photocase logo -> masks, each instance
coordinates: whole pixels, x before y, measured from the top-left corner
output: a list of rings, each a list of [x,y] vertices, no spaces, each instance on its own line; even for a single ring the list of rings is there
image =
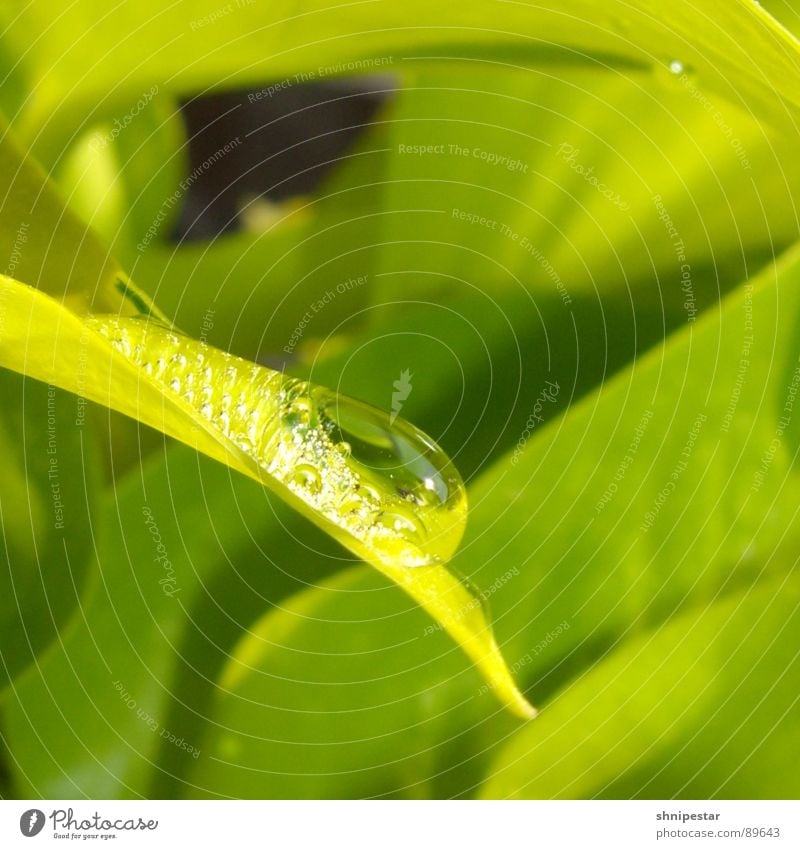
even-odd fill
[[[409,396],[412,389],[411,379],[412,375],[407,368],[401,372],[399,379],[393,382],[393,386],[395,390],[392,394],[392,412],[390,416],[390,424],[394,424],[395,420],[399,414],[405,401]]]
[[[23,813],[20,819],[20,829],[22,834],[28,837],[37,836],[44,826],[45,822],[45,815],[40,809],[29,809]]]

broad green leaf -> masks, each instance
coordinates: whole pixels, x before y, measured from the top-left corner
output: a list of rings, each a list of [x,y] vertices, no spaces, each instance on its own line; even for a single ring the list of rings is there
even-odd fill
[[[208,20],[194,16],[216,9],[182,5],[157,10],[101,9],[94,2],[81,2],[54,13],[31,4],[17,17],[21,4],[8,6],[8,19],[17,18],[2,46],[2,54],[25,56],[23,71],[35,92],[15,116],[16,125],[24,128],[51,165],[61,158],[65,142],[76,131],[88,131],[123,116],[140,94],[156,83],[165,94],[194,95],[209,85],[216,89],[292,77],[300,68],[315,69],[312,76],[394,70],[413,83],[446,85],[448,77],[436,68],[429,76],[408,76],[406,67],[439,64],[432,56],[519,64],[526,68],[556,61],[594,69],[608,66],[631,75],[614,94],[616,74],[607,74],[610,86],[591,87],[576,122],[593,128],[575,136],[597,170],[603,170],[628,191],[634,173],[642,174],[644,185],[634,192],[635,225],[606,221],[598,228],[594,222],[608,217],[601,197],[591,195],[589,184],[576,173],[561,175],[565,161],[537,161],[538,170],[551,178],[547,185],[517,186],[507,177],[497,183],[513,198],[496,206],[477,202],[494,216],[520,205],[519,215],[509,214],[516,232],[531,231],[540,249],[544,244],[565,285],[577,287],[581,258],[590,260],[582,284],[606,281],[605,286],[634,278],[651,284],[646,295],[650,316],[665,286],[680,285],[667,228],[659,239],[658,207],[647,205],[660,192],[681,234],[690,234],[692,272],[711,263],[711,274],[695,297],[707,304],[715,291],[727,289],[751,272],[755,258],[782,246],[797,233],[790,190],[794,181],[792,153],[780,144],[773,148],[767,125],[790,131],[797,116],[797,45],[754,4],[713,2],[699,9],[691,3],[662,7],[643,0],[634,4],[611,4],[601,9],[583,1],[549,9],[510,3],[502,25],[486,19],[486,6],[466,5],[451,13],[436,8],[410,7],[419,16],[414,28],[407,27],[409,8],[399,10],[381,2],[353,8],[353,16],[343,17],[339,8],[314,6],[298,18],[289,18],[283,6],[245,8]],[[613,647],[673,616],[678,608],[693,614],[713,598],[786,571],[780,563],[791,562],[798,541],[794,510],[798,494],[794,466],[798,432],[790,403],[797,365],[796,326],[798,303],[791,291],[799,278],[791,262],[779,266],[780,284],[773,289],[770,277],[720,306],[717,316],[707,316],[670,340],[663,351],[635,361],[631,370],[554,422],[556,410],[584,391],[588,384],[576,378],[573,359],[554,356],[532,372],[525,369],[519,397],[534,411],[547,407],[544,418],[518,427],[521,449],[494,466],[472,489],[475,524],[456,566],[483,587],[493,587],[512,562],[519,571],[490,598],[498,617],[500,641],[534,694],[546,696],[564,686]],[[133,315],[147,303],[98,244],[52,198],[42,181],[30,181],[30,168],[9,168],[7,177],[19,187],[21,172],[32,188],[25,197],[42,226],[4,291],[12,294],[10,317],[55,319],[59,338],[72,350],[79,329],[85,345],[79,349],[100,375],[107,390],[113,387],[130,407],[148,394],[164,416],[180,421],[185,409],[163,410],[164,395],[131,371],[127,359],[87,332],[85,319],[93,314],[93,327],[108,330],[118,314]],[[409,275],[448,273],[493,294],[507,273],[493,280],[484,270],[494,265],[462,250],[475,238],[471,228],[451,224],[438,233],[407,210],[434,195],[414,195],[413,185],[423,185],[436,168],[393,156],[393,182],[386,206],[387,240],[405,241],[408,245],[391,245],[383,256],[383,271],[400,274],[390,284],[409,281]],[[448,440],[446,409],[459,411],[454,387],[469,386],[474,375],[452,381],[453,369],[441,354],[424,359],[420,350],[416,391],[406,400],[408,417],[429,417],[435,436]],[[647,124],[647,132],[667,134],[664,157],[657,146],[648,151],[645,131],[633,141],[634,128],[602,103],[592,112],[592,95],[607,96],[622,112],[649,113],[646,98],[627,97],[639,81],[670,93],[657,97],[660,104],[669,106],[687,128],[685,139],[669,122]],[[294,283],[290,268],[276,291],[249,302],[246,295],[247,278],[262,280],[262,258],[272,263],[285,250],[304,244],[286,232],[253,250],[254,264],[237,268],[237,287],[230,304],[265,305],[271,310],[276,296],[290,290]],[[580,323],[580,300],[575,296],[572,310],[562,310],[567,319],[577,317],[572,336],[558,342],[561,349],[571,340],[580,346],[580,357],[596,357],[652,341],[658,336],[613,338],[622,323],[613,323],[600,339],[586,335]],[[694,124],[680,104],[693,90],[723,110],[755,166],[753,174],[741,169],[729,140],[705,119]],[[111,235],[125,214],[125,202],[109,207],[98,206],[98,186],[114,185],[114,168],[94,186],[84,185],[61,172],[74,204],[90,216],[95,209],[106,215],[105,232]],[[168,284],[169,297],[181,301],[183,269],[199,257],[183,253],[165,275],[169,258],[164,252],[155,256],[147,284]],[[483,232],[479,248],[512,269],[521,279],[530,274],[540,280],[542,272],[514,253],[514,243],[496,239]],[[375,357],[374,375],[342,375],[342,385],[364,383],[386,409],[390,405],[395,372],[387,375],[388,364]],[[503,306],[483,325],[492,329],[489,364],[498,349],[513,367],[513,332],[504,337],[502,310],[517,303],[516,294],[502,291]],[[516,315],[510,330],[523,329],[535,338],[525,340],[529,350],[544,339],[546,355],[553,332],[562,333],[563,322],[551,324],[546,309],[543,321]],[[439,114],[435,98],[405,104],[410,134],[425,141],[422,120]],[[231,453],[206,430],[207,422],[190,417],[197,429],[191,436],[226,461],[253,469],[237,452]],[[3,203],[3,244],[11,251],[26,209]],[[222,276],[244,241],[230,242],[218,253],[196,277],[209,286],[205,272],[215,270]],[[413,308],[370,328],[370,341],[399,327],[411,331],[414,320]],[[481,466],[514,436],[508,431],[521,420],[511,417],[501,442],[487,440],[483,462],[475,442],[469,471]],[[163,727],[172,727],[172,717],[186,716],[178,705],[156,698],[149,705]],[[473,698],[466,698],[467,709],[482,717],[494,708],[484,686],[476,685]],[[62,354],[54,340],[39,328],[32,338],[46,361]],[[3,103],[17,110],[23,100],[18,77],[3,89]],[[302,312],[303,291],[297,289],[297,301],[287,303],[279,334],[292,331],[292,311]],[[266,315],[248,316],[247,353],[251,353]],[[312,362],[312,372],[333,375],[326,382],[340,389],[335,360],[327,360],[321,368]],[[476,108],[479,97],[447,92],[459,106],[452,114],[460,118],[467,103]],[[490,433],[502,424],[502,412],[494,408],[502,393],[489,401]],[[20,362],[23,337],[11,335],[5,354]],[[446,235],[458,245],[449,253],[427,245],[439,235]],[[537,390],[558,381],[559,398],[541,403]],[[473,649],[473,656],[485,651],[503,668],[492,642],[483,641]],[[406,366],[403,346],[385,345],[401,371]],[[621,360],[593,361],[587,371],[603,374]],[[455,195],[451,204],[472,202],[484,186]],[[451,631],[457,631],[462,618],[452,606],[444,612]],[[142,61],[134,46],[144,34],[153,54]],[[537,214],[555,222],[560,230],[532,227]],[[580,98],[558,97],[554,85],[552,95],[570,113]],[[500,672],[500,690],[505,685],[508,699],[518,698],[508,677]],[[311,269],[328,248],[323,245],[321,254],[303,255],[302,264]],[[485,617],[465,626],[470,635],[485,631]],[[331,310],[317,329],[324,333],[337,325]],[[460,418],[450,436],[455,450],[462,448],[456,430],[468,426]],[[561,144],[559,122],[548,125],[548,138]],[[559,203],[559,187],[580,200],[576,204]],[[368,59],[354,68],[331,67],[354,57]],[[144,771],[127,788],[134,794],[147,782]],[[21,294],[20,280],[39,286],[36,295]],[[121,384],[109,382],[104,363],[111,363],[114,376],[124,375]],[[504,135],[487,130],[485,138],[499,148]],[[375,300],[380,309],[391,297],[391,285]],[[472,604],[472,596],[454,580],[466,606]],[[158,681],[166,681],[176,669],[160,667]],[[509,113],[509,118],[496,123],[527,129]],[[463,176],[453,162],[446,175],[455,181]],[[468,359],[471,372],[481,360],[477,350]],[[414,780],[426,781],[425,769],[414,769]],[[629,147],[613,138],[615,134],[632,137]],[[87,172],[90,183],[99,175],[93,162]],[[194,337],[198,334],[196,317],[186,325]],[[746,341],[749,323],[757,329],[752,343]],[[389,776],[387,792],[397,792],[400,786]],[[640,310],[639,294],[630,302],[631,313]],[[788,163],[785,186],[781,184],[781,163]],[[46,726],[56,714],[42,714],[38,720]],[[153,210],[143,208],[140,223],[146,223]],[[449,189],[434,199],[451,203]],[[111,763],[121,749],[105,749]],[[624,312],[625,302],[615,299],[613,308]],[[311,646],[320,636],[303,632]],[[670,77],[666,69],[671,62],[679,72]],[[174,753],[167,741],[154,747]],[[621,155],[609,154],[606,146],[619,147]],[[408,192],[397,183],[408,175]],[[34,702],[42,690],[31,689],[29,696]],[[636,224],[642,227],[642,243],[637,242]],[[600,314],[610,301],[597,301]],[[79,365],[65,358],[67,371]],[[400,229],[387,226],[394,215]],[[64,164],[69,170],[77,161],[71,157]],[[594,237],[596,232],[608,235],[607,242]],[[496,371],[497,379],[505,380],[509,373]],[[713,272],[724,279],[714,287]],[[218,566],[208,565],[209,574],[219,572]],[[665,497],[665,484],[676,484]],[[0,177],[7,199],[9,185]],[[23,366],[27,369],[35,359],[29,356]],[[448,298],[456,286],[445,285]],[[17,163],[15,152],[4,161]],[[368,209],[374,209],[374,198],[368,198]],[[14,62],[3,59],[4,71]],[[395,289],[407,298],[408,288]],[[648,251],[656,271],[650,272]],[[9,299],[2,300],[4,318]],[[403,657],[394,662],[407,669]],[[386,58],[380,67],[372,58]],[[674,181],[667,171],[675,165]],[[665,331],[676,323],[665,320]],[[20,740],[31,731],[20,729]],[[315,282],[324,285],[324,272]],[[535,97],[547,99],[539,88]],[[242,715],[243,728],[251,718]],[[40,374],[50,380],[46,367]],[[528,88],[520,81],[520,94]],[[151,651],[160,644],[152,639]]]
[[[473,55],[531,63],[556,60],[618,66],[668,66],[676,60],[695,71],[715,93],[740,102],[766,122],[790,124],[800,102],[796,40],[755,2],[715,0],[701,7],[685,1],[664,6],[651,0],[597,4],[588,0],[532,5],[520,2],[504,4],[500,19],[482,3],[465,3],[455,7],[418,2],[400,7],[387,0],[349,7],[346,16],[339,6],[316,0],[299,11],[291,4],[244,4],[223,9],[213,0],[177,3],[165,8],[152,5],[101,7],[93,0],[58,5],[5,3],[6,38],[23,60],[33,98],[24,117],[33,137],[42,125],[54,140],[58,128],[87,116],[94,120],[113,113],[114,103],[138,97],[154,83],[178,95],[193,95],[212,85],[217,88],[259,84],[300,74],[317,79],[344,73],[401,71],[405,59]],[[148,44],[147,59],[141,59],[140,44]]]
[[[800,742],[800,714],[796,683],[800,664],[797,647],[800,631],[800,593],[789,575],[678,618],[665,627],[635,639],[583,674],[549,704],[538,722],[518,732],[501,750],[482,793],[485,798],[629,798],[744,799],[796,798],[800,785],[795,756]]]
[[[796,461],[799,446],[796,396],[800,382],[800,349],[796,327],[800,309],[798,253],[794,248],[786,257],[671,338],[663,349],[654,350],[555,420],[541,421],[551,405],[542,395],[550,379],[569,395],[571,385],[555,364],[529,397],[530,422],[518,436],[518,445],[470,486],[470,526],[454,565],[480,587],[490,586],[513,565],[521,574],[491,597],[496,634],[510,665],[537,701],[543,699],[623,639],[666,620],[682,607],[702,606],[719,595],[784,572],[800,536],[796,507],[800,492]]]
[[[197,717],[204,715],[212,681],[236,641],[265,608],[340,567],[342,551],[332,541],[251,480],[176,444],[109,490],[103,507],[95,512],[97,565],[80,610],[55,646],[7,692],[2,709],[2,732],[12,756],[14,792],[17,797],[72,798],[161,797],[175,792],[163,788],[173,775],[186,771],[204,748]]]
[[[513,567],[520,573],[490,596],[493,618],[503,653],[536,702],[552,693],[619,642],[670,617],[680,606],[703,605],[718,594],[760,580],[764,553],[777,552],[765,569],[773,574],[797,544],[796,422],[780,426],[782,411],[796,389],[795,369],[799,367],[796,325],[799,312],[797,255],[796,251],[667,339],[665,346],[642,356],[637,346],[660,333],[660,310],[649,315],[638,304],[626,322],[624,302],[601,301],[596,312],[576,306],[577,328],[556,322],[557,302],[542,308],[541,328],[524,326],[525,301],[480,300],[454,303],[457,315],[448,320],[446,310],[392,307],[392,323],[359,340],[355,354],[314,365],[313,376],[341,373],[343,388],[377,403],[389,404],[393,362],[409,368],[416,376],[406,406],[451,451],[461,466],[472,472],[498,441],[512,448],[470,484],[470,523],[455,566],[483,592]],[[632,368],[601,384],[598,394],[570,403],[588,382],[603,378],[605,362],[636,355]],[[463,414],[474,428],[496,416],[461,459],[466,434],[458,429]],[[481,338],[498,340],[506,336],[507,355],[493,358],[481,349]],[[516,430],[504,436],[503,421],[518,394]],[[452,362],[437,352],[437,338],[457,354]],[[557,396],[541,400],[549,381],[559,383]],[[503,373],[510,385],[501,393],[492,384]],[[529,346],[521,359],[515,331]],[[779,426],[783,429],[777,450],[769,450]],[[483,412],[482,399],[498,402]]]
[[[424,614],[381,578],[362,567],[340,574],[322,585],[305,590],[266,614],[238,644],[219,681],[200,754],[185,792],[194,797],[293,798],[361,798],[365,797],[440,798],[469,793],[479,782],[492,746],[520,724],[488,702],[474,698],[481,682],[473,668]]]
[[[672,619],[679,610],[695,611],[750,584],[778,580],[797,540],[796,503],[798,481],[787,471],[796,446],[774,457],[774,475],[785,483],[779,501],[769,485],[745,498],[740,489],[751,490],[773,435],[783,394],[800,387],[798,351],[791,330],[800,309],[796,288],[800,270],[794,254],[671,338],[664,351],[655,351],[557,419],[549,412],[563,392],[569,398],[570,380],[555,372],[539,371],[539,385],[560,380],[560,390],[537,410],[548,423],[535,421],[520,437],[523,444],[476,479],[470,490],[472,509],[466,545],[455,560],[492,607],[503,649],[535,701],[571,687],[594,664],[621,651],[645,629]],[[375,582],[338,584],[303,594],[266,618],[243,643],[222,681],[208,745],[216,760],[199,761],[194,794],[265,796],[299,793],[320,796],[387,794],[447,795],[464,791],[464,785],[417,784],[444,767],[445,760],[422,765],[420,752],[405,733],[404,711],[416,717],[426,678],[411,674],[420,652],[418,634],[394,628],[380,661],[342,650],[352,622],[353,589],[372,588]],[[439,692],[448,705],[447,739],[468,734],[492,710],[486,684],[470,690],[455,683]],[[631,517],[642,518],[683,459],[687,440],[691,440],[691,462],[679,467],[675,490],[645,533]],[[350,384],[380,392],[380,380],[370,381],[366,362],[397,361],[397,345],[386,355],[376,339],[359,374],[344,374]],[[406,403],[430,414],[434,387],[448,382],[421,369],[417,384],[424,400],[412,394]],[[713,357],[720,359],[719,373],[705,378],[711,385],[684,386],[680,377]],[[752,317],[763,341],[750,351],[747,385],[736,382],[742,347],[748,344]],[[437,740],[438,710],[430,710],[414,727],[417,738]],[[397,687],[399,710],[383,693],[406,673],[409,685]],[[779,613],[764,623],[764,634],[783,625]],[[323,666],[333,647],[344,654],[335,665]],[[726,418],[734,386],[738,406],[730,422]],[[715,694],[711,692],[696,715],[708,715]],[[390,617],[374,602],[371,608],[379,623]],[[789,349],[774,355],[773,333]],[[459,765],[465,753],[456,746],[450,764]],[[479,308],[470,313],[460,304],[459,314],[474,321]],[[591,455],[594,471],[587,472],[581,453]],[[425,324],[410,322],[407,331],[426,332]],[[469,375],[476,374],[476,360],[463,362]],[[564,736],[552,750],[555,756],[569,743]],[[615,480],[623,460],[625,488]],[[353,712],[360,718],[352,728],[344,719]],[[606,486],[617,484],[611,499],[604,500]],[[435,363],[433,346],[420,356]],[[390,682],[372,672],[379,663]],[[704,410],[698,433],[693,433],[699,410]],[[645,410],[628,400],[646,398]],[[328,711],[336,711],[341,720],[331,724]],[[735,432],[726,437],[711,422]],[[484,737],[474,751],[494,744]],[[634,461],[625,460],[635,438]],[[715,504],[712,520],[703,505]],[[599,690],[597,676],[586,688]],[[306,660],[298,673],[298,652]],[[746,499],[747,514],[737,508]]]
[[[789,246],[799,235],[793,193],[800,177],[793,139],[771,132],[746,111],[709,94],[695,75],[598,73],[577,69],[567,72],[500,67],[494,61],[449,62],[410,75],[389,116],[391,127],[386,193],[380,288],[370,290],[374,302],[426,297],[437,300],[479,288],[496,297],[524,286],[537,293],[558,293],[566,314],[578,293],[632,289],[637,305],[681,290],[693,316],[701,284],[711,284],[714,295],[752,274],[760,258]],[[718,280],[695,280],[702,267],[717,266]]]
[[[0,293],[4,306],[0,364],[34,378],[49,382],[133,417],[272,487],[287,501],[397,583],[438,619],[496,686],[501,697],[512,709],[529,716],[532,711],[513,684],[481,610],[473,608],[470,590],[444,565],[458,544],[466,517],[466,504],[458,474],[435,444],[401,419],[390,425],[389,416],[321,389],[315,389],[176,333],[154,317],[129,318],[100,311],[95,304],[113,302],[151,313],[153,309],[119,273],[98,293],[94,279],[89,289],[78,277],[66,277],[69,306],[33,287],[0,275]],[[27,198],[31,189],[46,189],[42,174],[23,162],[13,196]],[[58,225],[57,202],[51,199],[51,224]],[[25,275],[32,274],[34,257],[26,259]],[[47,247],[40,252],[45,263],[55,252]],[[49,223],[42,214],[40,228]],[[64,280],[63,268],[55,280]]]

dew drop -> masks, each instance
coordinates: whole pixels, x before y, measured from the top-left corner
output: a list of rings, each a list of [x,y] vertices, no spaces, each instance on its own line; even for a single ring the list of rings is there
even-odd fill
[[[398,417],[392,422],[387,413],[334,392],[235,357],[193,340],[149,319],[94,316],[88,320],[123,355],[139,366],[132,344],[158,366],[147,379],[180,396],[188,415],[203,419],[203,427],[220,434],[258,478],[272,488],[300,500],[319,524],[357,553],[390,566],[422,567],[449,560],[461,539],[466,519],[466,496],[459,474],[442,450],[422,432]]]

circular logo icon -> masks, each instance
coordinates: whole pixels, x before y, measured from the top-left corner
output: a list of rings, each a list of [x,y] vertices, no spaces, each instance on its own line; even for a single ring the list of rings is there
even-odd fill
[[[37,836],[44,826],[45,822],[45,815],[40,809],[31,809],[24,812],[20,818],[20,829],[22,834],[28,837]]]

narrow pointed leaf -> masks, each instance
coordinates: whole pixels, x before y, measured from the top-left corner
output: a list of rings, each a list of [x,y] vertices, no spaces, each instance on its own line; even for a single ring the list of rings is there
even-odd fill
[[[18,280],[0,275],[0,302],[3,306],[0,351],[1,366],[53,384],[131,416],[264,483],[338,540],[396,582],[437,619],[475,661],[510,708],[527,717],[533,712],[513,683],[481,609],[468,588],[444,566],[459,544],[466,519],[466,499],[459,475],[445,455],[428,437],[400,419],[390,424],[387,414],[210,347],[176,332],[88,237],[97,278],[64,273],[59,250],[42,238],[40,252],[29,254],[24,272],[38,280],[41,265],[53,265],[62,281],[48,286],[51,292],[62,292],[61,300]],[[7,193],[18,201],[11,209],[12,222],[33,190],[47,199],[54,240],[64,217],[67,246],[88,238],[50,191],[43,174],[29,161],[17,156],[20,165]],[[41,229],[45,216],[41,209],[37,220]],[[5,151],[13,157],[14,149],[9,142]]]

